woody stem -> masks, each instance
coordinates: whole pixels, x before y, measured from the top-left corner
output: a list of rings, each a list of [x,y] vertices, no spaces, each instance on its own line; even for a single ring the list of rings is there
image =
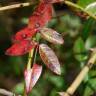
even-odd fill
[[[93,66],[96,61],[96,53],[93,52],[92,55],[87,64],[81,71],[73,82],[67,90],[68,91],[64,92],[65,93],[61,96],[68,96],[73,95],[76,90],[83,80],[86,75],[89,71],[89,69]]]
[[[0,6],[0,11],[3,11],[17,8],[30,6],[31,5],[37,4],[38,3],[27,2],[25,3],[20,3],[7,6],[1,7]],[[91,17],[95,19],[96,19],[96,16],[95,16],[91,14],[82,7],[80,6],[79,5],[67,0],[60,0],[60,2],[64,2],[65,4],[69,6],[80,10],[84,12],[90,16]]]
[[[69,6],[74,8],[78,9],[87,14],[91,17],[95,19],[96,19],[96,16],[95,16],[91,14],[82,7],[77,4],[74,3],[67,0],[64,0],[64,3]],[[61,0],[61,1],[62,1],[63,0]]]
[[[26,7],[31,5],[35,5],[37,3],[27,2],[25,3],[21,3],[10,5],[2,7],[0,7],[0,11],[3,11],[13,9],[22,7]]]

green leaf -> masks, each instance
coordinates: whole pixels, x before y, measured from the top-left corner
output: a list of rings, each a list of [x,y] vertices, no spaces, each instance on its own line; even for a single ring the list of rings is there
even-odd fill
[[[84,53],[87,51],[85,49],[84,42],[80,36],[75,42],[73,49],[75,56],[75,58],[79,61],[84,61],[86,59],[86,55]]]
[[[23,83],[19,83],[14,87],[13,91],[18,94],[22,94],[24,90],[24,81]]]
[[[96,77],[96,70],[94,69],[92,70],[90,70],[89,75],[91,77]]]
[[[82,34],[83,40],[86,40],[88,37],[92,29],[95,22],[95,20],[91,18],[89,18],[84,24]]]
[[[96,1],[96,0],[78,0],[77,3],[79,5],[84,8],[91,3]]]
[[[83,96],[92,96],[92,95],[96,90],[96,78],[94,79],[90,79],[85,89]]]
[[[89,36],[85,43],[85,48],[88,50],[91,48],[96,46],[96,36]]]
[[[23,64],[24,63],[22,58],[20,57],[10,57],[9,60],[10,64],[12,64],[11,67],[12,65],[12,69],[15,74],[16,75],[20,75],[21,73],[21,69],[23,69],[22,63]]]
[[[55,76],[53,76],[49,78],[51,83],[53,84],[58,88],[63,88],[64,86],[63,87],[64,83],[64,78]],[[61,82],[58,82],[59,81]]]
[[[91,2],[88,2],[85,0],[80,0],[76,3],[78,4],[73,3],[69,1],[66,1],[65,4],[67,4],[67,5],[77,9],[80,10],[81,10],[81,12],[87,13],[84,15],[87,15],[95,19],[96,19],[96,16],[85,10],[86,6],[90,4],[91,3],[92,3],[92,0],[91,1],[89,0]]]
[[[50,96],[58,96],[57,91],[55,88],[50,92]]]
[[[89,13],[93,15],[96,15],[96,2],[92,2],[92,3],[87,6],[86,6],[85,10]]]

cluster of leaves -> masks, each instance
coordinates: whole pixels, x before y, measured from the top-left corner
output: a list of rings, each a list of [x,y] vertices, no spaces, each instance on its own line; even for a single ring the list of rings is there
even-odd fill
[[[50,42],[54,44],[62,44],[63,42],[63,40],[61,36],[55,31],[49,28],[45,28],[44,26],[52,19],[52,3],[58,2],[60,0],[46,0],[42,1],[40,3],[29,19],[28,26],[16,33],[16,34],[12,39],[13,44],[12,47],[7,50],[6,53],[8,55],[14,56],[23,55],[29,52],[33,49],[35,48],[40,51],[39,52],[41,57],[44,62],[51,70],[57,74],[60,74],[60,65],[56,55],[54,53],[46,44],[40,44],[33,39],[37,33],[40,33],[43,38]],[[94,17],[96,13],[95,14],[96,5],[95,0],[78,0],[76,5],[80,6],[84,11],[83,13],[81,12],[80,11],[78,15],[87,19],[88,19],[84,25],[83,28],[83,32],[81,33],[82,37],[79,36],[76,40],[73,47],[74,55],[75,59],[80,62],[81,68],[83,63],[83,67],[85,62],[88,57],[86,53],[87,53],[90,48],[95,46],[96,45],[95,40],[96,37],[91,34],[91,36],[89,36],[90,31],[92,31],[92,26],[94,22],[95,21],[91,18],[89,18],[89,16]],[[37,81],[41,74],[42,68],[42,66],[35,63],[34,63],[32,68],[28,69],[26,69],[24,73],[26,84],[26,91],[29,93]],[[92,87],[95,91],[95,87],[96,79],[92,78],[90,80],[90,76],[89,74],[87,78],[86,76],[86,87],[84,92],[84,96],[88,96],[92,95],[94,91],[93,92]],[[68,32],[68,25],[70,25],[71,22],[70,19],[68,24],[67,26],[64,30]],[[62,31],[63,30],[62,26],[58,26],[57,24],[57,28]],[[92,76],[93,75],[96,76],[94,73],[96,73],[96,71],[92,70],[94,71],[90,72]],[[73,22],[71,27],[73,28],[75,25]],[[75,32],[71,33],[69,29],[69,32],[72,36],[74,33]],[[66,20],[63,22],[66,23]],[[90,84],[91,86],[91,87],[89,86]],[[88,13],[87,15],[85,14]],[[94,81],[94,85],[93,83]],[[74,23],[74,20],[73,21]]]
[[[64,41],[61,35],[54,30],[49,28],[43,27],[51,20],[52,16],[52,3],[58,2],[56,1],[49,1],[43,0],[45,1],[41,1],[39,5],[37,7],[33,14],[29,18],[28,26],[16,33],[16,35],[12,37],[12,40],[13,44],[6,52],[7,55],[13,56],[17,56],[26,54],[28,51],[30,54],[31,50],[36,49],[36,52],[38,49],[41,57],[41,58],[47,66],[52,71],[57,74],[59,75],[61,74],[60,65],[57,57],[51,48],[50,48],[45,44],[38,44],[40,43],[35,41],[33,37],[38,33],[40,33],[43,38],[50,42],[54,44],[63,44],[64,42]],[[40,76],[42,71],[42,66],[37,64],[34,62],[33,61],[33,65],[32,69],[31,66],[26,68],[25,72],[24,73],[25,80],[26,86],[26,93],[28,94],[32,89],[36,83]],[[32,57],[28,57],[31,58],[32,60]]]
[[[73,47],[74,56],[76,60],[80,63],[80,66],[81,68],[85,66],[84,65],[86,61],[88,58],[88,56],[90,48],[92,48],[96,46],[96,41],[95,43],[96,37],[94,34],[94,31],[95,31],[96,31],[96,29],[94,30],[94,26],[95,26],[96,23],[94,19],[96,19],[96,0],[78,0],[77,2],[77,6],[78,5],[82,8],[84,12],[83,11],[83,15],[79,16],[82,17],[82,16],[86,18],[84,21],[84,24],[82,28],[82,32],[75,41]],[[82,96],[95,96],[96,87],[94,87],[96,82],[96,77],[95,79],[96,73],[95,67],[94,67],[85,78],[83,84],[84,82],[84,85],[82,84],[84,88],[84,90],[83,90],[80,89],[78,90],[82,92]],[[88,14],[84,16],[84,14],[87,14],[85,13],[89,13],[89,16]],[[92,18],[89,17],[91,16]],[[93,75],[94,73],[94,77]],[[80,87],[81,89],[81,86]]]

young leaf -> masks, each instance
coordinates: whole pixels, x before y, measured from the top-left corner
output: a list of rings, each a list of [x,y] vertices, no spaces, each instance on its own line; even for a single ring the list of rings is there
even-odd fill
[[[63,44],[64,42],[64,41],[61,35],[54,30],[49,28],[41,28],[40,32],[42,37],[50,42],[54,44]]]
[[[38,15],[34,16],[36,15],[32,15],[29,19],[28,27],[32,29],[36,29],[35,28],[37,29],[45,25],[44,21],[45,20],[40,17],[42,16],[36,16]]]
[[[30,88],[31,77],[32,73],[32,69],[27,70],[27,68],[24,72],[24,75],[26,87],[26,92],[29,93],[31,91]]]
[[[51,20],[52,16],[52,5],[50,4],[40,3],[37,8],[33,14],[29,19],[29,23],[28,27],[32,29],[35,29],[36,27],[36,29],[44,26]]]
[[[43,61],[47,66],[50,70],[59,75],[61,74],[60,65],[60,64],[57,57],[51,48],[50,48],[45,44],[40,44],[39,49],[39,51],[41,58]]]
[[[24,74],[26,86],[26,92],[29,93],[35,85],[39,78],[41,74],[42,70],[42,66],[37,64],[33,64],[33,65],[32,69],[26,70],[25,70]]]
[[[34,42],[30,40],[24,40],[20,42],[18,42],[14,44],[8,49],[7,50],[5,54],[8,55],[14,56],[23,55],[30,51],[30,50],[36,46],[36,42]]]
[[[52,17],[52,12],[53,14],[52,9],[52,5],[50,4],[45,7],[47,8],[42,16],[41,16],[44,21],[45,25],[50,21]]]
[[[51,8],[52,10],[52,5],[51,4],[47,4],[43,2],[41,2],[36,9],[33,14],[33,15],[37,15],[41,16],[47,11],[45,10],[49,10]]]
[[[14,42],[21,41],[25,39],[32,38],[36,33],[37,32],[36,29],[33,29],[33,30],[27,27],[26,27],[22,29],[18,32],[17,32],[15,36],[13,36],[12,41]]]
[[[40,76],[42,72],[42,66],[37,64],[33,64],[32,72],[31,81],[31,87],[32,89],[35,85]]]

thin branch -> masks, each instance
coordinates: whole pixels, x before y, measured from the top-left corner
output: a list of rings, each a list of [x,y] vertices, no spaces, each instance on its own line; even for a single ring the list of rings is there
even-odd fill
[[[0,89],[0,94],[8,96],[13,96],[15,94],[11,92],[4,89]]]
[[[1,89],[0,87],[0,94],[4,95],[5,96],[22,96],[20,95],[16,95],[15,93],[8,91],[4,89]]]
[[[72,96],[76,90],[83,80],[88,72],[89,72],[89,69],[93,66],[96,61],[96,52],[92,52],[91,58],[89,60],[87,64],[88,65],[84,65],[86,66],[84,67],[76,78],[67,90],[66,92],[59,92],[60,96]]]
[[[25,3],[20,3],[7,6],[1,7],[0,6],[0,11],[3,11],[13,9],[23,7],[25,7],[36,4],[37,3],[27,2]]]
[[[0,6],[0,11],[3,11],[17,8],[29,6],[37,3],[27,2],[25,3],[20,3],[7,6],[1,7]],[[63,2],[67,5],[73,7],[82,11],[87,14],[91,17],[95,19],[96,19],[96,16],[95,16],[91,14],[82,7],[74,3],[67,0],[60,0],[57,2]]]
[[[77,4],[74,3],[67,0],[65,0],[64,3],[69,6],[72,7],[73,7],[80,10],[85,13],[89,15],[88,16],[92,17],[92,18],[96,19],[96,16],[92,14],[87,11],[82,7]]]

